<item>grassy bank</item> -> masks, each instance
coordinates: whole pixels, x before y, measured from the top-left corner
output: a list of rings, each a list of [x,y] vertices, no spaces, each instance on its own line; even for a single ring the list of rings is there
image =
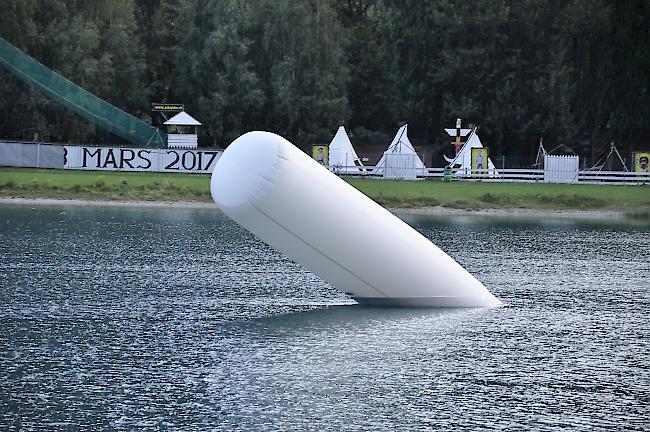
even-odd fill
[[[350,183],[383,205],[389,207],[412,207],[440,205],[453,208],[473,209],[496,208],[565,209],[601,209],[631,211],[650,207],[650,187],[643,186],[558,184],[532,183],[502,183],[456,182],[446,183],[436,179],[414,182],[392,181],[372,181],[361,179],[349,179]]]
[[[182,201],[203,201],[207,202],[211,200],[209,188],[210,175],[187,174],[107,172],[2,168],[0,172],[0,196],[35,198],[39,197],[72,199],[143,200]]]
[[[442,205],[446,207],[468,209],[503,208],[555,209],[596,209],[619,210],[632,215],[650,215],[650,188],[646,186],[592,185],[574,185],[531,183],[515,183],[443,182],[438,179],[412,182],[348,178],[348,182],[384,206],[406,208]],[[0,169],[0,196],[124,200],[153,200],[210,202],[209,175],[185,174],[97,172],[57,170],[15,169]]]

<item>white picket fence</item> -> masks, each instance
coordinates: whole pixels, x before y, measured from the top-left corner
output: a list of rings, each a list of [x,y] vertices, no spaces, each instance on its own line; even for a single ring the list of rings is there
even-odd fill
[[[578,180],[579,170],[579,156],[552,155],[544,155],[544,183],[574,183]]]
[[[453,169],[452,174],[454,180],[492,182],[545,182],[545,171],[541,169],[513,169],[473,170]],[[575,179],[569,183],[592,184],[650,184],[650,173],[644,173],[620,171],[579,170]],[[416,174],[417,178],[443,178],[444,168],[428,168],[424,170],[417,170]],[[354,171],[350,169],[346,176],[365,177],[383,178],[383,174],[373,174],[374,166],[365,166],[363,171]],[[345,167],[337,167],[343,172]],[[358,169],[359,167],[349,167]]]

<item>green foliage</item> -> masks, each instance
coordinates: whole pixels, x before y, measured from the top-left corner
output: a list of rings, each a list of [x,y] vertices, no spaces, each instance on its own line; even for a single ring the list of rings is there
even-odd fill
[[[273,1],[269,0],[243,1],[192,0],[187,2],[181,13],[179,25],[187,30],[181,34],[177,55],[175,75],[178,93],[193,113],[205,123],[204,133],[210,144],[223,145],[252,128],[270,129],[307,146],[319,139],[327,139],[333,130],[346,115],[347,103],[345,88],[347,74],[342,48],[338,46],[337,37],[341,30],[328,3],[318,2],[313,3],[291,0]]]
[[[348,72],[341,40],[343,30],[328,2],[291,0],[252,0],[256,25],[255,45],[257,53],[255,67],[264,87],[267,96],[265,110],[267,114],[261,123],[268,129],[294,140],[296,144],[305,148],[316,142],[328,141],[336,128],[347,116],[348,103],[346,92]]]
[[[184,30],[179,22],[182,10],[187,7],[187,0],[136,0],[136,17],[142,44],[144,49],[146,74],[146,89],[152,102],[165,102],[178,103],[178,95],[172,79],[176,68],[175,60],[179,49],[179,42]],[[161,119],[157,117],[153,118],[154,122]]]
[[[596,156],[599,148],[613,140],[622,152],[645,149],[650,135],[650,31],[650,10],[647,0],[478,0],[467,3],[449,0],[99,0],[5,0],[0,18],[0,36],[72,81],[136,116],[159,124],[160,116],[149,113],[149,101],[184,102],[189,112],[203,122],[201,144],[224,146],[237,136],[254,128],[278,132],[304,148],[316,142],[327,142],[341,122],[364,140],[385,143],[401,121],[409,122],[412,141],[449,146],[442,128],[453,124],[456,117],[481,126],[481,137],[494,154],[533,156],[540,138],[550,147],[586,143],[583,155]],[[0,68],[0,138],[103,143],[120,141],[32,90]]]
[[[505,2],[498,0],[482,0],[475,2],[386,2],[384,36],[393,51],[394,69],[401,71],[396,77],[401,96],[402,117],[416,120],[421,133],[432,137],[457,117],[462,117],[467,122],[481,125],[481,132],[492,145],[493,152],[508,153],[513,141],[538,143],[539,138],[551,134],[554,138],[571,142],[575,124],[572,118],[571,103],[573,96],[572,67],[567,56],[567,39],[562,36],[561,14],[554,13],[555,2],[536,0]]]
[[[134,14],[135,8],[133,0],[104,0],[93,2],[66,0],[38,1],[9,0],[5,11],[0,16],[0,36],[62,75],[100,97],[135,115],[141,114],[147,102],[147,94],[142,78],[145,67]],[[102,141],[107,135],[85,120],[71,113],[19,82],[2,70],[0,85],[0,109],[4,121],[0,124],[0,135],[23,139],[37,138],[43,140],[84,142],[92,139]]]
[[[250,39],[246,36],[250,29],[250,13],[241,1],[233,0],[194,0],[188,1],[179,18],[179,25],[184,29],[180,37],[179,48],[175,60],[177,65],[174,73],[178,89],[178,93],[187,105],[186,109],[202,120],[207,127],[202,129],[208,143],[215,145],[230,141],[248,128],[247,121],[263,103],[263,94],[260,88],[258,77],[252,69],[249,53]]]
[[[340,20],[344,25],[345,31],[339,41],[345,49],[346,61],[351,71],[347,89],[350,112],[347,130],[356,129],[365,137],[372,133],[379,134],[387,133],[394,134],[394,127],[399,125],[394,118],[395,108],[395,73],[386,65],[390,64],[387,47],[389,46],[381,36],[379,31],[380,15],[376,6],[376,0],[336,0],[334,6]],[[379,139],[374,142],[384,142],[384,139]]]

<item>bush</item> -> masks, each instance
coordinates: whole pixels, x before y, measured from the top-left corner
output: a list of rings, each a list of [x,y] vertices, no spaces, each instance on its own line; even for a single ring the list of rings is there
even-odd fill
[[[476,202],[471,202],[465,199],[453,199],[443,203],[442,206],[457,209],[477,209]]]
[[[511,196],[506,195],[502,194],[496,194],[487,192],[483,195],[479,197],[479,200],[485,203],[492,204],[500,206],[508,206],[513,204],[513,200]]]

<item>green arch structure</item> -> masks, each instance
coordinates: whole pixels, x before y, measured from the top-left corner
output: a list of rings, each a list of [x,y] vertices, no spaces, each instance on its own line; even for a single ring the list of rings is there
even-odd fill
[[[0,37],[0,63],[11,73],[35,89],[96,125],[138,146],[159,147],[166,145],[167,139],[166,134],[145,122],[117,108],[70,81],[4,40]]]

